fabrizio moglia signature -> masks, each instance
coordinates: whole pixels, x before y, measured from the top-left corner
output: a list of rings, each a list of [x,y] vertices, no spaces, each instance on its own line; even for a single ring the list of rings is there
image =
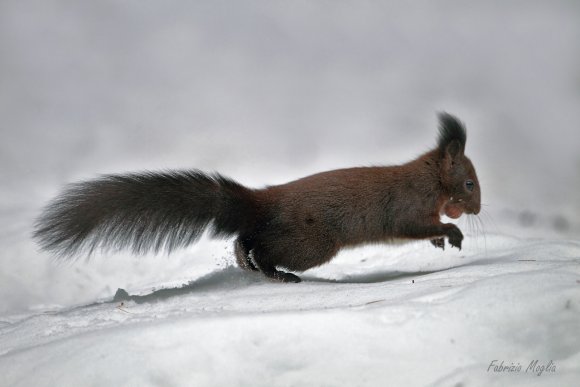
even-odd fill
[[[527,373],[534,374],[540,377],[544,372],[549,373],[556,373],[556,364],[552,360],[543,363],[538,360],[532,360],[524,370],[523,366],[518,362],[506,362],[502,359],[501,361],[496,359],[491,361],[487,369],[487,372],[504,373]]]

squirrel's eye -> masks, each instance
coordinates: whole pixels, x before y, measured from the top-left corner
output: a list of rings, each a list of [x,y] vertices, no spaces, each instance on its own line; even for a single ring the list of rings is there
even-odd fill
[[[475,185],[473,181],[471,180],[467,180],[465,183],[465,185],[467,189],[467,190],[472,191],[473,191]]]

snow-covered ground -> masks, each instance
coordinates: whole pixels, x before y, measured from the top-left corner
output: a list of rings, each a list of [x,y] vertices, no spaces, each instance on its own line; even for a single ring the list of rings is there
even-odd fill
[[[183,286],[155,290],[147,288],[128,297],[119,291],[115,300],[105,298],[94,303],[4,319],[0,326],[0,373],[4,386],[145,386],[186,385],[295,386],[299,385],[328,386],[424,385],[447,386],[527,386],[531,385],[576,386],[580,378],[580,290],[580,241],[523,240],[497,235],[487,235],[487,248],[468,247],[462,253],[436,251],[429,243],[419,243],[387,249],[370,247],[344,253],[331,264],[305,274],[303,284],[272,284],[261,276],[230,266],[200,276]],[[493,363],[520,367],[520,372],[495,372]],[[537,366],[527,369],[532,361],[538,360]]]
[[[322,1],[187,2],[142,0],[83,2],[56,0],[5,0],[0,7],[0,386],[295,386],[481,386],[580,386],[580,139],[580,7],[574,1],[464,2],[458,0],[326,2]],[[463,251],[434,249],[427,241],[398,246],[368,246],[343,252],[330,264],[304,273],[300,284],[278,284],[234,267],[230,241],[203,241],[169,256],[133,257],[125,253],[57,263],[30,241],[33,219],[63,184],[104,173],[146,169],[193,168],[221,172],[253,187],[279,183],[322,170],[351,166],[405,162],[435,144],[435,111],[446,110],[460,117],[468,127],[467,152],[479,172],[485,212],[478,221],[458,220],[466,236]],[[493,366],[513,367],[520,372],[496,372]],[[532,361],[547,368],[525,372]]]

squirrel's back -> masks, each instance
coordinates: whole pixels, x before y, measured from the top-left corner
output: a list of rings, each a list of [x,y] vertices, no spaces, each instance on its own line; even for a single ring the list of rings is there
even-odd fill
[[[388,239],[393,231],[398,219],[421,215],[424,207],[432,208],[432,214],[437,214],[436,206],[441,194],[439,186],[439,175],[435,152],[429,152],[413,162],[398,166],[370,167],[361,167],[342,169],[319,173],[281,185],[268,188],[267,193],[275,198],[280,216],[288,222],[301,222],[311,224],[317,219],[322,220],[325,225],[332,228],[337,238],[346,244],[354,244],[363,240],[370,242]]]

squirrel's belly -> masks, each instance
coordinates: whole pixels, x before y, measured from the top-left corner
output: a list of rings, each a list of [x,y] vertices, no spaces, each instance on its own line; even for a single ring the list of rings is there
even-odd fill
[[[393,246],[404,245],[416,241],[416,239],[406,238],[394,238],[388,237],[390,238],[373,238],[365,239],[367,238],[356,240],[350,240],[343,242],[343,247],[352,248],[363,245],[384,244]]]
[[[414,241],[414,239],[406,238],[389,238],[383,241],[383,242],[389,245],[404,245],[410,243]]]

